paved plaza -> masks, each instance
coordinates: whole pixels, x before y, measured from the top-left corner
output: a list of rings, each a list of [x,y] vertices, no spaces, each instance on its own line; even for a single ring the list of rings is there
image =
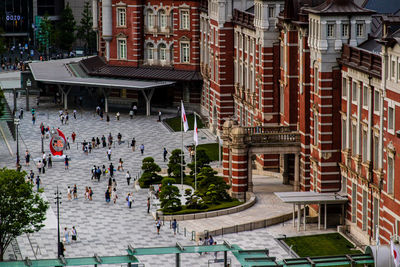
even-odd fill
[[[24,165],[24,151],[29,150],[34,159],[41,157],[41,140],[39,126],[41,122],[51,127],[60,128],[69,138],[74,130],[79,142],[111,133],[116,141],[117,133],[121,133],[125,142],[112,148],[112,161],[108,161],[105,148],[93,149],[89,156],[83,153],[80,145],[73,144],[70,137],[71,149],[64,152],[71,158],[69,170],[65,170],[63,162],[53,162],[53,168],[49,169],[41,177],[44,192],[43,197],[49,201],[51,209],[49,209],[45,228],[27,238],[26,234],[17,239],[23,258],[49,258],[57,256],[57,226],[54,197],[57,187],[62,193],[62,203],[60,207],[60,220],[61,228],[75,226],[78,233],[78,242],[66,245],[66,257],[92,256],[96,253],[101,256],[126,254],[128,244],[138,247],[163,246],[174,246],[177,241],[185,245],[194,245],[189,234],[185,237],[181,226],[180,233],[174,236],[167,221],[161,229],[161,233],[157,236],[154,218],[146,210],[148,190],[135,188],[132,184],[128,187],[125,177],[125,171],[129,170],[133,177],[140,171],[142,158],[152,156],[161,168],[166,168],[167,162],[163,162],[162,152],[163,146],[170,152],[181,145],[181,133],[172,133],[161,123],[157,122],[157,116],[137,116],[131,120],[127,114],[122,114],[119,122],[112,115],[110,124],[101,120],[91,111],[79,111],[77,120],[73,119],[71,111],[68,125],[61,125],[58,114],[58,108],[51,103],[41,103],[37,110],[37,118],[36,125],[32,125],[30,113],[25,111],[25,115],[19,127],[21,140],[20,152],[23,169],[27,171],[31,169],[38,173],[32,162],[30,168]],[[284,233],[295,233],[290,223],[252,231],[215,237],[219,244],[223,239],[247,249],[268,248],[277,259],[288,258],[287,252],[278,245],[274,238]],[[124,172],[116,172],[118,199],[116,204],[105,202],[104,194],[108,183],[108,177],[102,177],[100,182],[91,181],[91,166],[107,165],[112,162],[116,168],[120,157],[124,162]],[[175,255],[164,255],[160,256],[139,256],[139,260],[147,266],[174,266]],[[183,254],[181,258],[182,266],[207,266],[207,262],[215,255]],[[15,161],[8,152],[5,142],[0,140],[0,166],[14,167]],[[207,130],[199,130],[200,143],[215,142],[215,137]],[[78,200],[67,201],[67,187],[75,184],[78,188]],[[137,146],[143,143],[146,147],[143,157],[138,149],[134,153],[128,145],[132,137],[136,138]],[[84,199],[84,190],[86,186],[92,187],[94,193],[92,202]],[[129,192],[133,192],[135,200],[132,209],[128,209],[125,198]],[[184,134],[184,144],[191,144],[193,131]],[[44,148],[49,155],[49,139],[45,139]],[[232,260],[233,266],[239,266],[233,255],[228,255]],[[17,106],[25,106],[24,99],[20,98]],[[11,141],[10,146],[15,151],[16,143]],[[10,104],[10,96],[6,94]]]

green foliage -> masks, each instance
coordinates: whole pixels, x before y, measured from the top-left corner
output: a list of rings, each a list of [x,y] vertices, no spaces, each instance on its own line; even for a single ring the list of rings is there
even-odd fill
[[[54,28],[52,23],[49,18],[48,14],[47,13],[42,17],[38,31],[37,39],[39,44],[39,51],[43,52],[44,51],[52,44],[55,36],[54,35]]]
[[[4,168],[0,170],[0,251],[0,261],[3,261],[6,247],[9,245],[12,239],[17,237],[24,233],[31,233],[39,231],[44,226],[43,222],[45,219],[46,211],[48,208],[48,203],[42,200],[39,195],[33,191],[33,185],[26,183],[24,178],[26,173]]]
[[[182,209],[181,202],[179,198],[180,196],[178,187],[174,186],[175,179],[169,178],[164,178],[162,181],[162,187],[159,196],[161,204],[161,208],[165,211],[169,212],[173,211],[177,211]]]
[[[243,203],[236,199],[231,200],[233,201],[225,202],[220,203],[222,204],[212,205],[208,205],[208,207],[204,209],[192,208],[187,207],[189,206],[184,206],[183,205],[182,210],[175,212],[164,212],[165,215],[174,214],[172,215],[187,214],[203,212],[206,212],[211,211],[224,209],[234,207],[239,205]]]
[[[82,12],[82,18],[80,22],[80,24],[77,28],[78,38],[83,41],[84,41],[84,46],[86,54],[87,52],[91,53],[96,47],[96,34],[93,30],[93,20],[92,15],[90,9],[90,4],[89,2],[85,2],[84,8]]]
[[[219,150],[218,143],[208,143],[206,144],[201,144],[197,146],[197,150],[205,150],[211,162],[212,161],[218,161],[219,159]],[[222,154],[222,151],[221,152]]]
[[[178,149],[174,149],[176,150],[173,150],[170,157],[169,156],[168,171],[168,176],[170,176],[176,178],[180,178],[181,176],[181,156],[182,150]],[[183,164],[185,164],[185,162],[183,159]],[[185,170],[185,167],[183,167],[183,170]],[[183,176],[185,176],[185,173],[183,173]]]
[[[181,117],[179,114],[179,116],[172,118],[166,119],[165,121],[173,131],[177,132],[182,131],[181,128]],[[189,130],[193,130],[194,124],[194,115],[192,114],[187,114],[186,113],[188,122]],[[197,116],[197,128],[199,129],[204,128],[204,124]]]
[[[196,152],[196,165],[194,162],[187,164],[188,166],[191,170],[191,175],[194,175],[195,169],[195,164],[196,166],[196,173],[199,173],[202,168],[208,166],[211,161],[206,152],[204,149],[197,149]]]
[[[152,184],[158,183],[162,181],[162,176],[158,175],[157,172],[161,171],[161,168],[155,163],[153,158],[151,157],[147,157],[142,160],[142,167],[143,173],[140,179],[139,180],[139,184],[141,188],[147,188]]]
[[[75,33],[76,27],[76,23],[73,15],[72,10],[69,5],[69,3],[68,2],[66,6],[61,13],[61,18],[58,24],[57,25],[57,30],[56,28],[57,34],[57,46],[64,50],[69,51],[73,50],[72,49],[72,45],[76,39]]]
[[[224,178],[214,175],[218,173],[210,167],[203,167],[200,172],[197,176],[199,194],[203,199],[206,203],[210,203],[215,204],[218,202],[231,201],[231,198],[227,192],[229,187],[223,179]]]

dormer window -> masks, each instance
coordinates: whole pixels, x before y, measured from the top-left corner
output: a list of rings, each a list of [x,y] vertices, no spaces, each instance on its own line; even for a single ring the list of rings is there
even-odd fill
[[[275,7],[269,7],[268,10],[269,18],[274,18],[275,16]]]
[[[356,27],[356,31],[357,37],[363,37],[364,35],[364,24],[362,23],[357,23]]]
[[[329,38],[333,38],[334,36],[335,24],[330,23],[328,24],[327,25],[327,37]]]
[[[349,25],[347,24],[342,24],[342,37],[348,37],[349,35]]]

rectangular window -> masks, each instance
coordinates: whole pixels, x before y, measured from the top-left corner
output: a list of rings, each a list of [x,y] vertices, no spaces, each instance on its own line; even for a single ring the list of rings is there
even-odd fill
[[[248,38],[245,36],[244,35],[243,42],[243,48],[246,53],[247,51],[247,46]]]
[[[387,193],[390,194],[394,194],[394,161],[393,157],[388,156],[387,167]]]
[[[317,95],[318,93],[318,77],[319,73],[318,72],[318,68],[314,68],[314,91]]]
[[[317,146],[318,144],[318,118],[317,114],[314,114],[314,145]]]
[[[342,37],[348,37],[349,33],[349,25],[347,24],[342,24]]]
[[[161,14],[160,17],[160,27],[162,28],[166,28],[167,26],[167,15],[165,14]]]
[[[391,76],[393,80],[395,77],[395,72],[396,74],[395,69],[396,63],[393,59],[391,62],[391,68],[390,72],[391,70]]]
[[[363,91],[363,104],[362,104],[364,108],[367,108],[368,107],[369,99],[369,88],[366,86],[364,86]]]
[[[118,42],[118,59],[125,59],[127,58],[126,51],[127,53],[126,44],[126,40],[122,39],[119,39]]]
[[[352,84],[352,100],[353,102],[357,102],[357,84],[358,83],[354,82]]]
[[[356,125],[353,124],[352,127],[352,154],[353,156],[356,155],[357,149],[357,136]]]
[[[239,32],[238,37],[239,49],[242,49],[242,36]]]
[[[283,114],[284,114],[284,107],[285,109],[284,104],[284,87],[282,84],[280,87],[280,113]]]
[[[373,234],[374,238],[376,238],[376,234],[377,228],[379,224],[379,200],[376,198],[374,198],[373,201]]]
[[[120,27],[126,26],[126,9],[124,8],[117,8],[117,26]]]
[[[347,193],[347,178],[344,176],[342,176],[342,181],[341,192],[345,193],[346,195]]]
[[[147,24],[148,28],[153,28],[155,23],[154,21],[155,19],[155,15],[154,15],[152,10],[149,10],[147,14]]]
[[[184,63],[189,63],[190,59],[190,53],[189,44],[187,43],[181,43],[181,62]]]
[[[395,127],[394,122],[394,109],[393,107],[389,107],[388,110],[388,130],[392,130],[393,131]]]
[[[271,18],[275,17],[275,7],[269,7],[268,10],[269,18]]]
[[[342,119],[342,148],[343,150],[347,148],[346,139],[347,141],[346,137],[347,133],[346,124],[346,120],[344,119]]]
[[[253,45],[254,47],[254,42],[253,38],[250,38],[250,47],[249,48],[250,54],[253,54],[254,49]]]
[[[378,136],[374,136],[373,141],[374,156],[373,161],[373,165],[374,169],[378,169],[378,165],[379,149],[379,141]]]
[[[352,185],[352,193],[351,206],[352,218],[352,222],[354,223],[356,222],[357,208],[357,185],[358,184],[354,183]]]
[[[347,97],[347,80],[346,78],[342,78],[342,96],[345,100]]]
[[[327,24],[327,37],[330,38],[334,37],[335,25],[336,24]]]
[[[180,19],[181,25],[180,23],[181,29],[188,30],[190,29],[189,24],[189,11],[187,10],[182,10],[180,14]]]
[[[375,112],[379,112],[380,110],[380,94],[379,92],[375,90],[374,93],[374,110]]]
[[[363,37],[364,35],[364,24],[362,23],[357,23],[356,30],[357,37]]]
[[[363,190],[363,197],[362,204],[363,202],[362,211],[362,230],[365,231],[367,230],[367,221],[368,199],[368,195],[367,191]]]
[[[368,148],[367,137],[367,131],[363,130],[362,137],[362,161],[365,162],[367,161],[367,152]]]

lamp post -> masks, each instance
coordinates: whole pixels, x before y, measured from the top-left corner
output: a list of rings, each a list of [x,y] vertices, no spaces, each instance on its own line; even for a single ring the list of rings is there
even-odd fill
[[[43,155],[44,152],[44,136],[42,133],[41,138],[41,151]]]
[[[59,204],[61,204],[60,199],[61,199],[61,195],[62,193],[58,191],[58,187],[57,185],[57,190],[55,194],[55,198],[53,198],[57,201],[55,202],[57,205],[57,243],[58,253],[58,257],[63,256],[63,247],[60,240],[60,231],[59,214]]]
[[[18,168],[20,162],[19,153],[19,142],[18,133],[19,135],[18,131],[19,121],[21,121],[17,118],[15,118],[14,121],[14,123],[16,127],[16,133],[17,149],[17,157],[16,164]]]

